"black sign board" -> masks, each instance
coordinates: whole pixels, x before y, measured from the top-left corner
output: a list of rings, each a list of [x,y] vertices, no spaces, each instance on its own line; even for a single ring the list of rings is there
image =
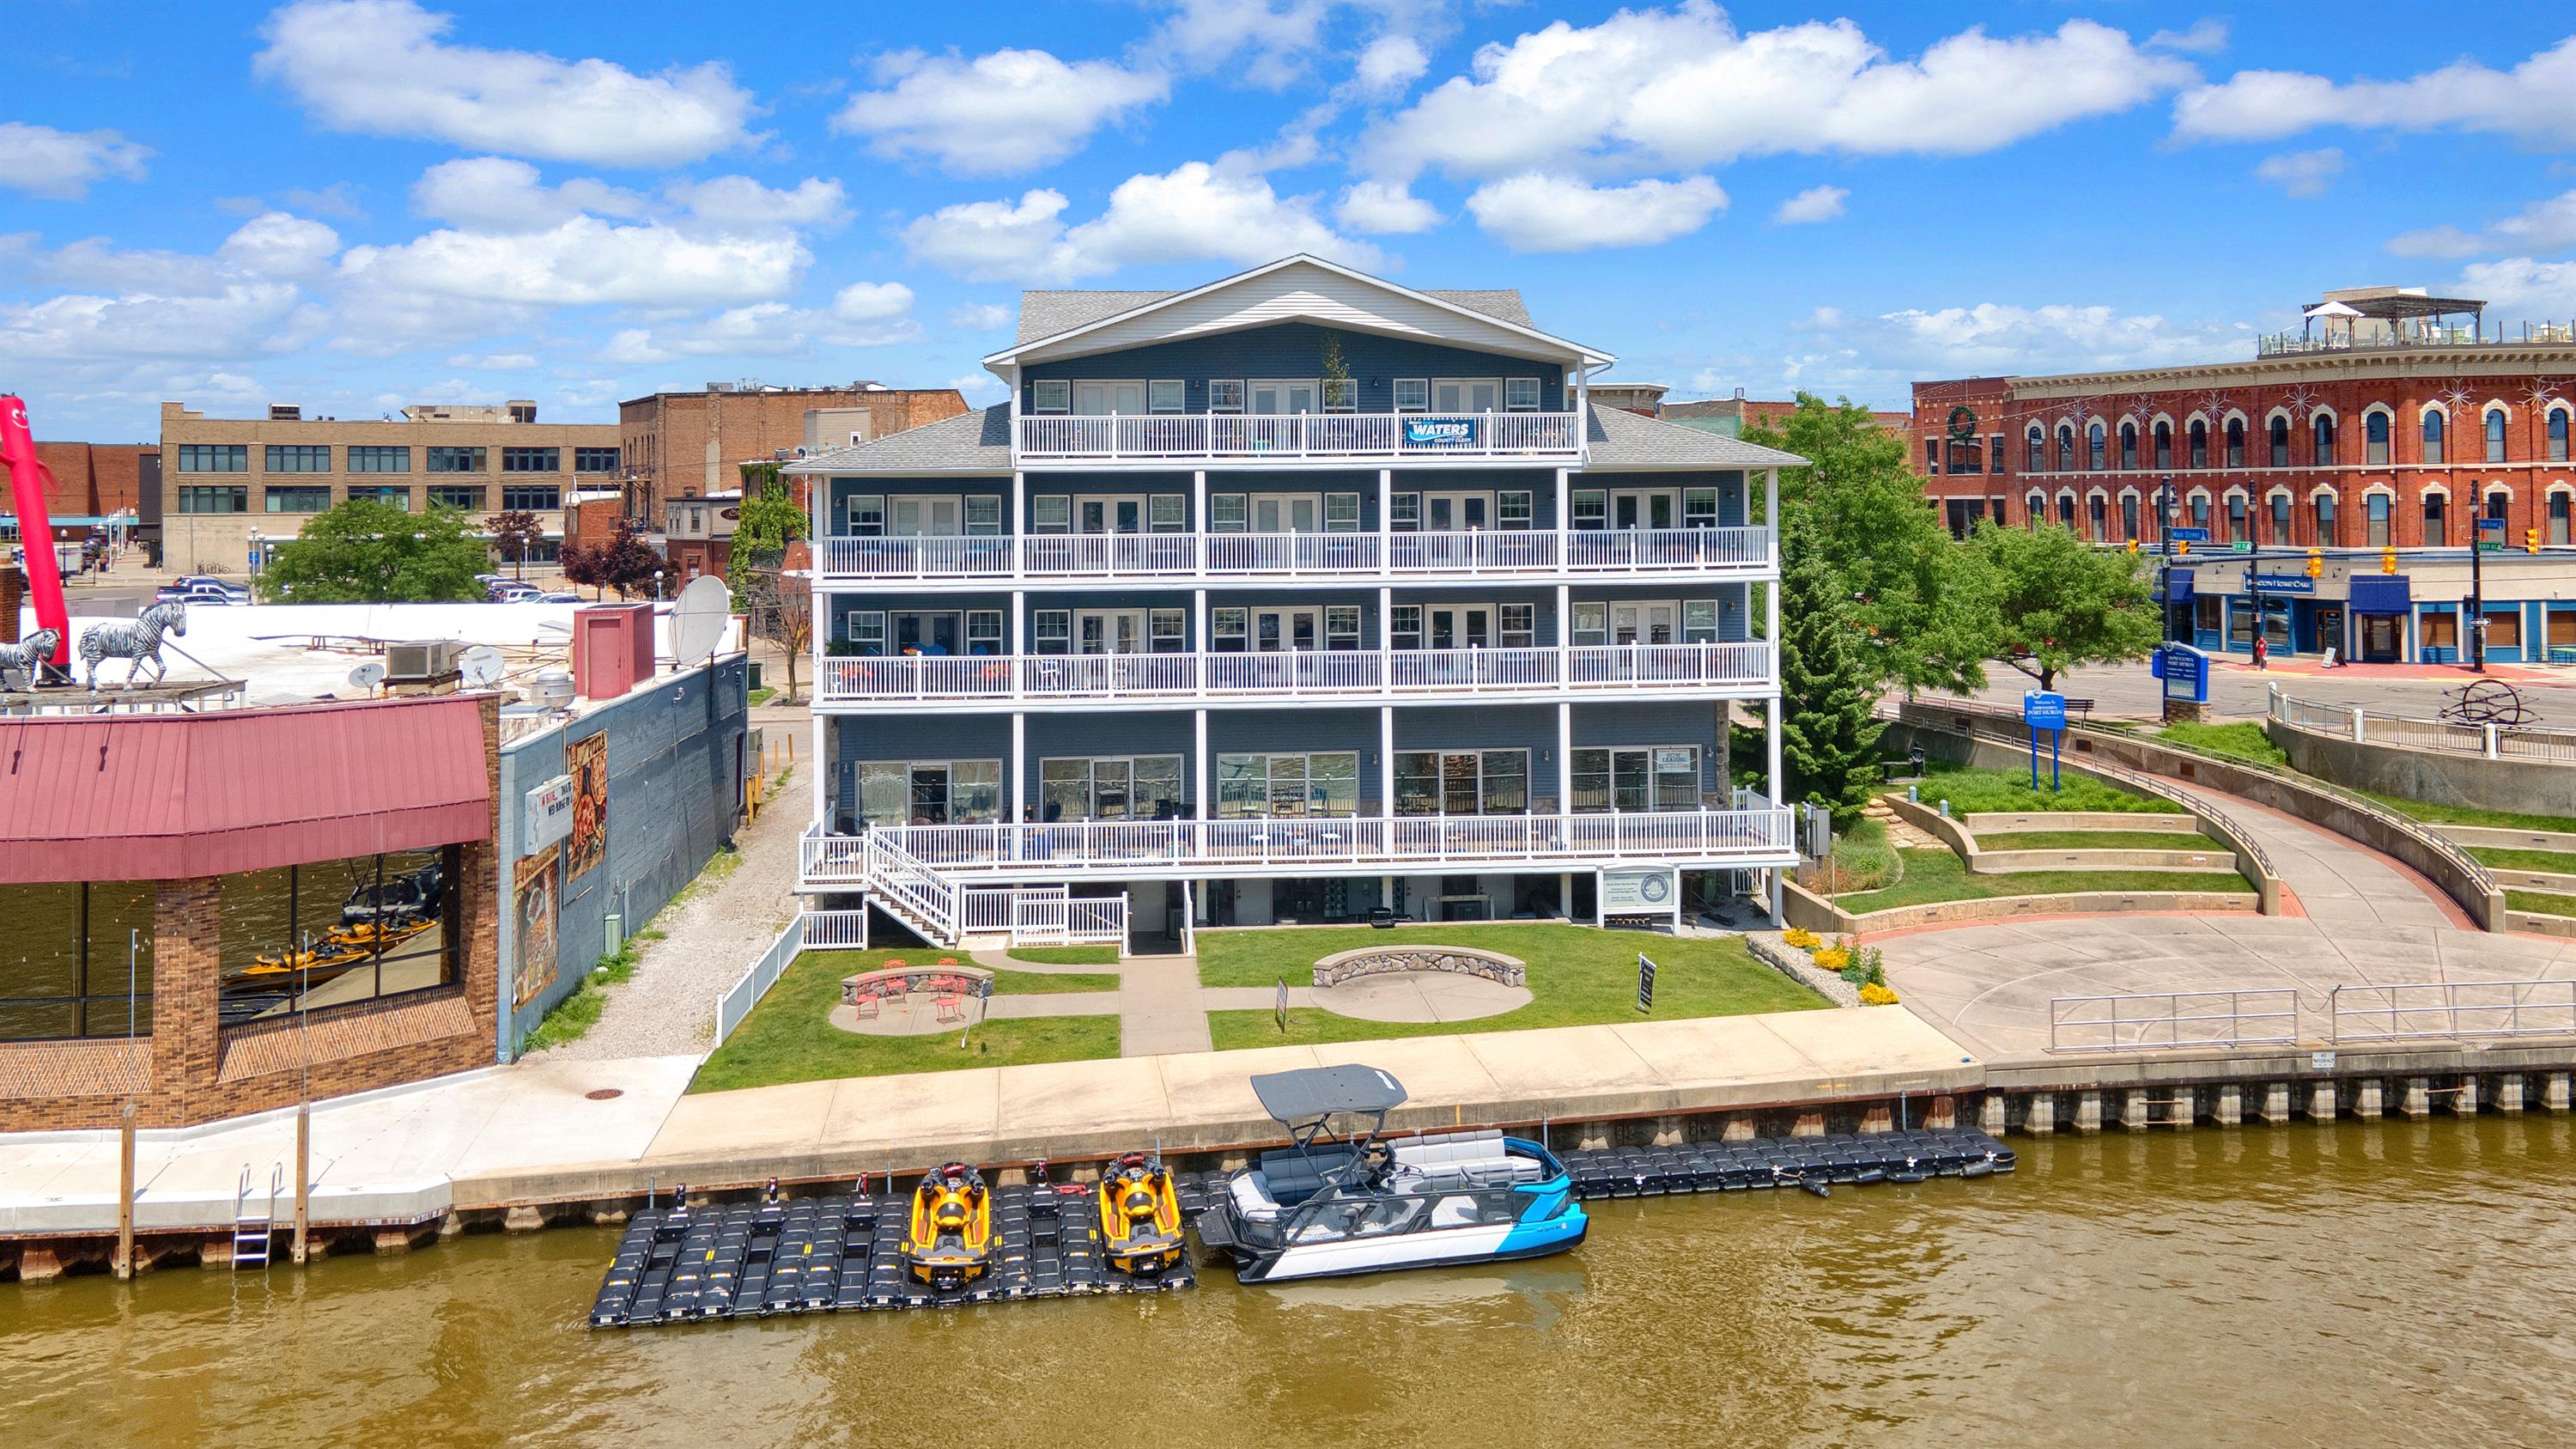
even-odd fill
[[[1638,957],[1638,983],[1637,1000],[1639,1012],[1650,1012],[1652,1007],[1656,970],[1656,964],[1642,953]]]

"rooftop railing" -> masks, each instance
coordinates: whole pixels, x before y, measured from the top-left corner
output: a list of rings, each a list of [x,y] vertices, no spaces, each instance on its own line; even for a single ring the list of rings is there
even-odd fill
[[[1669,572],[1766,574],[1776,569],[1771,529],[1755,526],[1573,531],[1483,530],[1441,532],[1173,533],[1078,534],[959,537],[826,537],[816,559],[827,585],[847,582],[1167,578],[1171,580],[1534,575],[1625,575]]]

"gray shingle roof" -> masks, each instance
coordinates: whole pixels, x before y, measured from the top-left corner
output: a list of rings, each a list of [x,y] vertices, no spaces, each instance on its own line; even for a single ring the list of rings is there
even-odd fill
[[[797,473],[826,473],[840,471],[895,472],[989,471],[1007,473],[1012,470],[1008,406],[997,405],[926,424],[865,443],[822,452],[788,469]]]
[[[1023,292],[1016,341],[1021,346],[1178,295],[1178,291],[1092,290],[1036,290]],[[1522,327],[1535,327],[1518,289],[1482,290],[1427,290],[1424,295]]]
[[[1635,468],[1749,468],[1805,466],[1807,460],[1799,456],[1621,410],[1591,407],[1587,472],[1599,472]]]

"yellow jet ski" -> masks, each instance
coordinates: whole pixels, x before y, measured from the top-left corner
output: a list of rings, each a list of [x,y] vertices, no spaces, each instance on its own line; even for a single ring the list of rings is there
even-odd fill
[[[950,1163],[924,1178],[914,1194],[909,1230],[901,1251],[909,1275],[935,1289],[956,1289],[988,1273],[995,1255],[990,1193],[978,1170],[964,1163]]]
[[[1184,1251],[1183,1220],[1171,1175],[1158,1156],[1130,1152],[1117,1160],[1099,1182],[1098,1199],[1104,1256],[1110,1267],[1139,1277],[1162,1273],[1179,1262]]]

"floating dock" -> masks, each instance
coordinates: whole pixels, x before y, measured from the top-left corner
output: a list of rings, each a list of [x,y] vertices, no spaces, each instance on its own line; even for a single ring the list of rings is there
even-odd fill
[[[1676,1144],[1668,1146],[1573,1151],[1561,1154],[1578,1198],[1592,1200],[1702,1192],[1792,1188],[1825,1196],[1833,1186],[1923,1181],[1933,1177],[1973,1178],[2014,1170],[2015,1152],[1991,1136],[1977,1129],[1953,1128]]]

